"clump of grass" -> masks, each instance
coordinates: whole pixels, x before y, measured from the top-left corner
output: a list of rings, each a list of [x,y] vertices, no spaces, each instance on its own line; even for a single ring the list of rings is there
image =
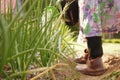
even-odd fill
[[[0,76],[1,74],[4,78],[11,79],[19,79],[25,80],[28,73],[24,73],[27,71],[29,72],[28,70],[31,65],[36,65],[41,68],[44,67],[49,67],[59,62],[59,60],[66,60],[66,59],[68,55],[67,53],[71,54],[75,52],[73,50],[68,43],[72,41],[73,41],[72,34],[74,33],[70,33],[70,31],[68,27],[67,28],[63,22],[61,22],[61,16],[63,12],[58,12],[58,10],[55,6],[55,4],[56,0],[49,0],[51,1],[43,0],[25,0],[24,4],[18,9],[17,10],[15,14],[11,11],[10,12],[9,10],[7,14],[0,14],[0,50],[1,48],[0,55]],[[5,71],[5,67],[6,66],[10,69]],[[10,10],[11,10],[11,7],[7,9]],[[15,75],[16,73],[17,75],[17,76]],[[8,71],[9,71],[9,75],[8,72]],[[20,73],[22,74],[17,74]]]

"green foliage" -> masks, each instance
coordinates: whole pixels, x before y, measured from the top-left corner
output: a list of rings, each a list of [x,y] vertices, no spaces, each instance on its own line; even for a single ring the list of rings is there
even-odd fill
[[[59,62],[59,58],[61,60],[65,60],[67,54],[65,53],[68,52],[69,54],[73,53],[73,52],[72,48],[67,44],[72,41],[73,41],[73,36],[72,38],[73,33],[70,33],[70,31],[68,27],[64,25],[61,21],[61,15],[56,8],[54,2],[57,0],[49,0],[51,1],[43,0],[25,0],[24,4],[22,6],[15,14],[11,12],[10,12],[7,14],[0,14],[0,50],[1,48],[0,55],[0,75],[1,75],[8,78],[6,79],[13,79],[10,77],[18,72],[23,72],[28,70],[31,65],[36,65],[40,67],[47,67]],[[18,76],[22,79],[23,80],[25,80],[26,76],[26,74],[25,74],[18,75],[16,76],[12,76],[14,79],[18,79]],[[8,75],[5,69],[4,70],[5,66],[9,67],[10,69],[10,74]]]
[[[103,42],[106,43],[120,43],[120,39],[104,39]]]

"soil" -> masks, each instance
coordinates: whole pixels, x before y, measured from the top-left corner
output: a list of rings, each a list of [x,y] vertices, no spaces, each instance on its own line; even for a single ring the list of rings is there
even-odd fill
[[[120,73],[118,76],[116,73],[116,76],[113,76],[116,78],[112,79],[113,77],[112,76],[113,72],[115,72],[120,71],[120,57],[119,56],[111,55],[107,55],[103,56],[103,58],[104,65],[107,69],[107,70],[103,75],[99,76],[96,76],[92,77],[94,76],[89,76],[82,74],[80,78],[80,80],[120,80]]]
[[[120,80],[120,56],[118,55],[112,55],[108,54],[110,55],[104,55],[103,58],[104,65],[107,69],[107,70],[103,75],[99,76],[90,76],[82,74],[79,72],[75,71],[74,67],[76,66],[73,64],[70,63],[72,62],[69,62],[70,66],[68,67],[64,67],[62,66],[58,68],[60,69],[55,69],[54,72],[57,79],[58,80]]]
[[[67,61],[68,66],[57,66],[54,70],[53,68],[53,72],[52,76],[50,72],[50,74],[47,74],[42,77],[41,77],[38,79],[36,80],[120,80],[120,55],[115,55],[107,54],[109,55],[105,55],[102,57],[104,65],[107,69],[107,70],[103,75],[99,76],[91,76],[85,75],[75,70],[75,66],[79,64],[74,63],[73,59],[69,58],[71,59],[68,59],[68,63]],[[29,77],[27,77],[27,80],[29,80],[38,74],[40,73],[36,73],[36,74],[29,75]],[[7,71],[9,70],[9,67],[6,67]]]

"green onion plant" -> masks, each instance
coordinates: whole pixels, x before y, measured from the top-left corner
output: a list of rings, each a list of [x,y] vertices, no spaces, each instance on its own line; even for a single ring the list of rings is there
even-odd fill
[[[12,9],[12,3],[8,9],[8,12],[0,13],[0,76],[1,78],[5,78],[9,80],[13,79],[17,79],[25,80],[26,78],[27,73],[23,73],[25,72],[29,70],[31,66],[36,66],[40,68],[47,67],[49,67],[59,62],[59,60],[64,60],[68,57],[66,55],[73,53],[74,53],[74,51],[70,46],[68,43],[73,41],[74,38],[72,37],[73,33],[71,33],[69,28],[61,21],[61,17],[64,12],[65,11],[59,10],[61,8],[56,6],[56,0],[25,0],[21,7],[16,4],[16,8],[13,13]],[[16,74],[18,73],[22,73],[23,74]],[[15,0],[17,1],[19,0]]]

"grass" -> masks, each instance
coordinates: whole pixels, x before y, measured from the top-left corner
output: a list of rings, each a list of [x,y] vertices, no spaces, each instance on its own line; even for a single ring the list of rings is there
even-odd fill
[[[8,12],[4,12],[7,14],[0,14],[0,50],[1,48],[0,55],[0,76],[1,78],[10,79],[20,79],[24,80],[26,79],[26,75],[29,74],[30,70],[29,71],[30,66],[36,66],[40,68],[48,67],[48,68],[52,66],[57,64],[60,60],[66,61],[67,55],[73,55],[74,51],[68,44],[68,43],[73,41],[73,36],[72,38],[73,33],[71,33],[69,28],[61,21],[61,16],[64,12],[60,11],[59,13],[55,3],[57,1],[55,0],[49,0],[51,1],[43,0],[25,0],[24,4],[15,12],[17,13],[13,13],[11,7],[8,8]],[[6,66],[10,69],[7,71],[5,66]],[[47,70],[46,74],[48,72]],[[8,71],[9,71],[9,75],[8,72]]]
[[[120,43],[120,39],[103,39],[103,42],[106,43]]]

